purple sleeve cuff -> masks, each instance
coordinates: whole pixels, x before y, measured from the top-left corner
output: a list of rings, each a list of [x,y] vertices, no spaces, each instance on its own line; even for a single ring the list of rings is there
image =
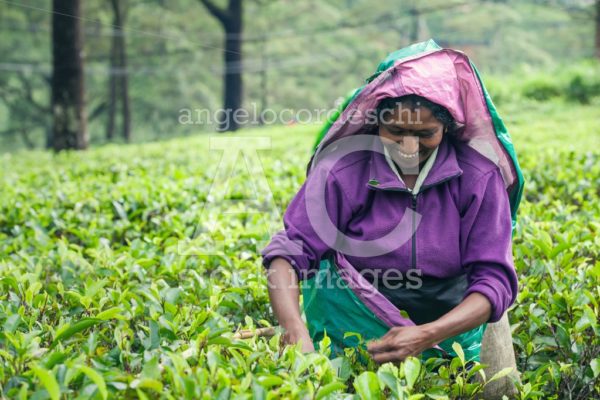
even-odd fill
[[[510,299],[512,298],[511,294],[506,292],[506,287],[494,280],[482,279],[472,284],[467,290],[464,295],[465,299],[469,295],[476,292],[481,294],[487,298],[491,306],[491,314],[488,323],[493,323],[499,321],[512,302]]]
[[[303,246],[297,241],[289,240],[284,229],[275,234],[268,245],[261,251],[262,259],[262,264],[267,270],[274,259],[280,257],[288,261],[294,269],[299,279],[302,280],[308,277],[309,266],[309,262],[308,258],[303,251]]]

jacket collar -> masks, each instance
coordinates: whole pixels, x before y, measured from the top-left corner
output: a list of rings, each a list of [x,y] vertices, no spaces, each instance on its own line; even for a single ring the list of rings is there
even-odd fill
[[[456,151],[450,139],[445,136],[440,143],[435,161],[421,187],[421,191],[461,175],[463,171],[459,166],[456,156]],[[399,179],[389,165],[383,153],[383,145],[379,140],[377,146],[382,152],[375,151],[371,152],[369,180],[366,184],[368,188],[378,190],[409,191],[405,184]]]

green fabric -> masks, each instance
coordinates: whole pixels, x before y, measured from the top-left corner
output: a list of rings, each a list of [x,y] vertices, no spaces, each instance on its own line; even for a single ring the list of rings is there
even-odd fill
[[[430,39],[431,40],[413,44],[404,48],[395,51],[391,53],[379,64],[375,73],[365,80],[369,83],[378,76],[378,75],[394,65],[398,60],[406,58],[422,53],[442,49],[434,40]]]
[[[344,347],[356,347],[360,344],[356,336],[343,337],[347,332],[359,333],[364,341],[381,338],[390,328],[373,313],[344,282],[337,272],[337,266],[327,258],[320,262],[320,269],[314,276],[302,282],[303,305],[309,331],[313,343],[317,344],[324,338],[325,332],[331,340],[331,357],[342,355]],[[451,356],[457,356],[452,347],[453,342],[459,342],[465,354],[466,360],[479,361],[481,343],[487,324],[483,324],[474,329],[441,342],[439,346]],[[423,360],[433,357],[442,357],[442,353],[436,349],[429,349],[420,355]]]
[[[353,90],[349,92],[338,108],[331,116],[322,127],[317,134],[316,140],[313,146],[313,153],[319,144],[327,133],[329,129],[338,118],[342,112],[347,106],[356,96],[362,89],[364,86]]]

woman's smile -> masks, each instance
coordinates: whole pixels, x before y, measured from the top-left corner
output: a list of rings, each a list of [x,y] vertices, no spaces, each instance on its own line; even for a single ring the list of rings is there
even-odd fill
[[[414,109],[398,104],[398,107],[390,111],[384,121],[379,124],[379,134],[394,160],[398,163],[407,163],[411,165],[424,162],[432,154],[434,149],[439,145],[443,137],[444,125],[433,116],[430,110],[426,108],[418,109]]]
[[[416,157],[421,154],[421,152],[417,152],[410,154],[403,153],[402,151],[398,151],[398,154],[402,157],[408,159],[412,159]]]

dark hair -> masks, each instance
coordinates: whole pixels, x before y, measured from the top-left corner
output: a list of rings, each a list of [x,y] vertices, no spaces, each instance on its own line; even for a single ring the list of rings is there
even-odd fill
[[[424,97],[413,94],[410,94],[398,97],[388,97],[381,100],[377,106],[377,114],[378,120],[381,120],[383,113],[391,111],[399,105],[410,108],[413,111],[420,107],[424,107],[430,110],[432,114],[439,122],[443,124],[446,133],[453,134],[457,131],[458,126],[454,118],[446,108],[436,103],[432,102]]]

